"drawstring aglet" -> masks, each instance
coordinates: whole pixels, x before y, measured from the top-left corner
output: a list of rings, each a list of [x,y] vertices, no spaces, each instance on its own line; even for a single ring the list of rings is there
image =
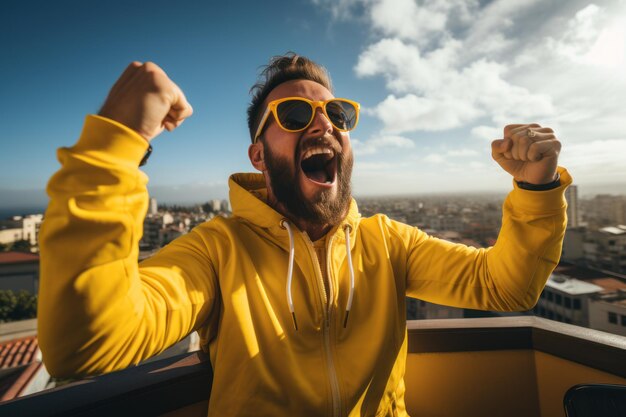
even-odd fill
[[[347,324],[350,310],[346,310],[346,314],[344,320],[343,327],[346,328],[347,326]]]
[[[298,329],[295,313],[296,312],[292,312],[292,317],[295,330],[297,331]]]

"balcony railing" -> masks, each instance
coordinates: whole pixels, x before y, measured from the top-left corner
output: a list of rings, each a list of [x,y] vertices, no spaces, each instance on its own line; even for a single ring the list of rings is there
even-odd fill
[[[568,388],[579,383],[609,383],[626,384],[626,338],[619,336],[533,317],[498,318],[430,320],[408,322],[409,354],[407,359],[405,400],[409,413],[416,416],[563,417],[562,397]],[[92,416],[137,415],[206,416],[212,378],[211,366],[205,355],[196,352],[89,379],[0,404],[0,416],[53,415]]]

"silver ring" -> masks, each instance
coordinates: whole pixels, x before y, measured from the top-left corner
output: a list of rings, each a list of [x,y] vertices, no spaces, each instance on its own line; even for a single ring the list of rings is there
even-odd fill
[[[531,138],[535,137],[537,134],[536,132],[530,129],[528,129],[527,132],[527,136]]]

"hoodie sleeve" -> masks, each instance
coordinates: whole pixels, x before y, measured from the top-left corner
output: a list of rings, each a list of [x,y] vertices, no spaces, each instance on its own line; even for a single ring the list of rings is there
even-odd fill
[[[51,178],[47,189],[50,201],[40,233],[41,267],[38,314],[38,337],[45,365],[53,377],[68,377],[109,372],[135,364],[166,349],[200,326],[209,314],[217,291],[214,269],[200,237],[192,232],[171,243],[151,259],[138,266],[138,247],[148,203],[147,177],[137,167],[148,146],[147,142],[134,131],[114,121],[96,116],[88,116],[80,140],[72,147],[59,149],[58,158],[63,167]]]
[[[558,167],[562,184],[557,188],[546,191],[533,191],[521,189],[514,181],[514,188],[507,197],[503,206],[503,221],[496,245],[486,249],[478,249],[434,238],[416,228],[397,229],[406,246],[407,264],[407,295],[434,303],[456,307],[497,311],[522,311],[530,309],[535,305],[550,275],[559,262],[567,221],[564,191],[573,181],[565,168]]]

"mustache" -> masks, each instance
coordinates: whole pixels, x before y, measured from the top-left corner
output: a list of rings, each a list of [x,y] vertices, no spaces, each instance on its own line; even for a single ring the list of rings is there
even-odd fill
[[[311,148],[319,147],[320,146],[329,148],[333,150],[336,155],[340,155],[343,149],[337,140],[331,135],[326,135],[324,136],[300,141],[297,151],[297,155],[301,155]]]

